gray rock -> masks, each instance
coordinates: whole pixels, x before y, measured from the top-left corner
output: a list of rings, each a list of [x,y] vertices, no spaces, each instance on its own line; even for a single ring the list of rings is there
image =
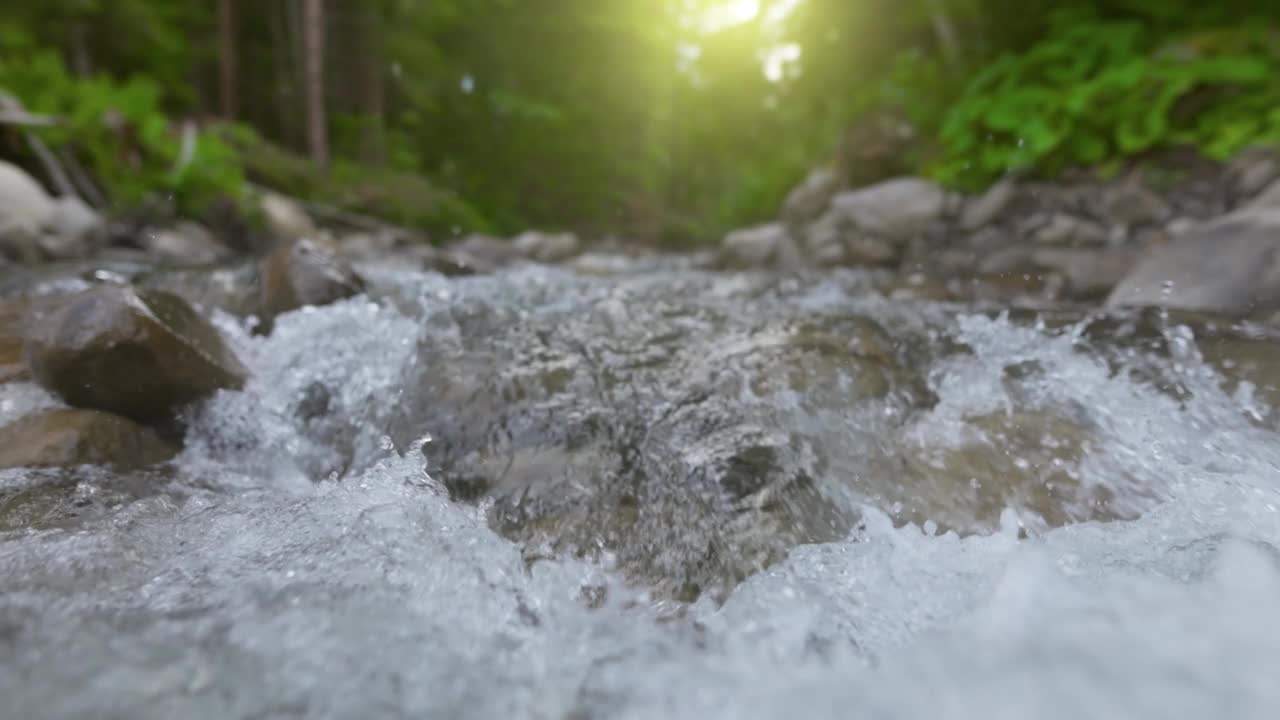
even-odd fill
[[[580,250],[581,244],[579,239],[574,233],[547,233],[535,231],[527,231],[514,238],[511,242],[512,246],[526,258],[542,263],[554,263],[566,260],[577,254]]]
[[[1068,295],[1076,299],[1089,299],[1105,295],[1129,272],[1139,257],[1139,250],[1128,247],[1110,247],[1106,248],[1040,248],[1033,251],[1029,259],[1037,268],[1056,272],[1064,278]]]
[[[802,183],[790,191],[784,200],[780,215],[783,221],[792,225],[800,225],[816,219],[826,210],[838,187],[838,179],[833,171],[827,168],[819,168],[811,172]]]
[[[1280,208],[1280,180],[1277,180],[1266,186],[1251,200],[1245,204],[1245,208],[1260,209],[1271,209]]]
[[[993,185],[983,194],[968,201],[965,206],[960,221],[960,228],[967,231],[975,231],[989,224],[1006,209],[1014,197],[1016,189],[1016,181],[1012,178],[1004,178]]]
[[[1231,185],[1232,193],[1236,198],[1245,199],[1254,197],[1280,176],[1280,159],[1275,148],[1267,147],[1251,147],[1240,153],[1229,162],[1226,171],[1227,178]]]
[[[150,255],[165,264],[183,266],[196,266],[211,265],[227,258],[231,255],[230,250],[223,244],[206,228],[196,223],[184,221],[176,224],[172,227],[145,232],[139,242]]]
[[[203,398],[220,389],[241,387],[248,372],[212,326],[179,297],[165,292],[104,284],[62,299],[55,307],[32,312],[24,345],[25,360],[35,380],[69,405],[115,413],[143,422],[165,419],[181,406]]]
[[[104,221],[98,213],[77,197],[60,197],[55,200],[54,208],[39,244],[46,257],[57,259],[66,259],[87,257],[97,249],[104,234]]]
[[[896,261],[902,252],[899,245],[871,235],[859,229],[839,212],[829,211],[805,229],[803,237],[804,250],[808,258],[815,264],[822,267],[885,265]]]
[[[470,234],[457,243],[452,244],[449,248],[450,252],[474,265],[480,273],[527,261],[509,240],[482,234]]]
[[[1153,248],[1117,286],[1106,302],[1112,306],[1156,306],[1221,313],[1233,315],[1280,308],[1280,209],[1254,209],[1238,211],[1185,232],[1164,245]]]
[[[1137,177],[1131,177],[1118,184],[1101,189],[1100,214],[1105,222],[1112,225],[1130,226],[1150,224],[1167,219],[1171,211],[1163,199],[1141,184]]]
[[[1034,248],[1023,245],[1013,245],[995,251],[989,254],[977,263],[977,268],[980,273],[987,274],[997,274],[1022,271],[1033,267],[1032,258]]]
[[[733,269],[752,269],[797,267],[800,263],[800,257],[794,241],[786,227],[779,222],[762,225],[736,230],[728,233],[722,241],[720,261],[723,266]]]
[[[852,222],[860,230],[871,235],[893,241],[904,241],[925,232],[930,225],[942,218],[947,204],[946,193],[936,184],[920,178],[907,177],[890,180],[858,190],[838,194],[831,199],[831,211]]]
[[[268,228],[274,237],[281,240],[292,240],[301,238],[314,237],[317,233],[317,229],[309,214],[295,200],[264,190],[259,196],[258,203]]]
[[[177,449],[153,431],[123,417],[93,410],[73,409],[54,409],[23,417],[0,428],[0,468],[93,465],[109,465],[121,469],[134,469],[167,461],[177,453]]]
[[[0,253],[11,258],[30,262],[38,259],[39,251],[37,244],[55,211],[55,202],[37,181],[16,165],[0,160]]]
[[[1046,245],[1069,245],[1076,246],[1106,244],[1107,234],[1105,228],[1091,221],[1063,213],[1057,213],[1050,217],[1048,223],[1036,230],[1032,237],[1037,244]]]

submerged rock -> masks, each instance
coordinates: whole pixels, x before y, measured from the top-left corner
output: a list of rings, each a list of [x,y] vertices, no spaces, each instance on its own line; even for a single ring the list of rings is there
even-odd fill
[[[851,517],[829,493],[827,454],[850,444],[841,418],[864,409],[907,406],[923,396],[923,382],[900,364],[897,340],[870,318],[844,313],[792,322],[762,319],[737,325],[657,296],[629,303],[608,303],[546,325],[536,316],[523,322],[487,307],[452,311],[466,354],[431,359],[420,388],[431,444],[432,472],[458,501],[488,497],[490,525],[537,557],[562,553],[604,559],[633,581],[673,598],[721,597],[745,577],[782,559],[794,545],[839,538],[851,528]],[[609,327],[607,339],[581,343],[602,327]],[[701,340],[718,337],[712,348]]]
[[[55,409],[24,417],[0,428],[0,468],[93,465],[109,465],[121,469],[139,468],[169,460],[177,453],[177,448],[164,440],[154,431],[119,416],[94,410],[72,409]]]
[[[921,524],[932,521],[941,531],[953,530],[963,534],[991,532],[1001,527],[1001,516],[1006,508],[1015,508],[1025,529],[1040,531],[1074,522],[1131,518],[1125,507],[1113,506],[1111,487],[1090,482],[1083,469],[1095,443],[1086,424],[1063,415],[1036,411],[1012,411],[966,417],[953,435],[941,436],[926,423],[907,427],[901,438],[900,470],[890,471],[883,484],[881,500],[900,521]]]
[[[145,422],[167,418],[178,408],[221,389],[241,387],[248,373],[214,328],[179,297],[166,292],[115,285],[101,285],[61,300],[54,309],[34,313],[25,346],[25,360],[36,381],[72,406],[102,410]]]

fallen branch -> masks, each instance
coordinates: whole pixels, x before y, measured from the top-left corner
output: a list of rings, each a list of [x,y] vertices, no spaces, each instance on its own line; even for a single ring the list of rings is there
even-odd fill
[[[69,179],[61,163],[45,143],[34,133],[24,128],[21,132],[31,150],[44,167],[49,179],[61,195],[73,197],[80,199],[80,195]],[[25,110],[18,99],[8,94],[0,94],[0,117],[32,117]]]
[[[59,125],[62,121],[54,116],[37,115],[13,109],[0,110],[0,124],[27,127],[47,127]]]
[[[82,195],[93,207],[102,208],[107,207],[107,200],[103,193],[98,187],[83,166],[72,153],[63,148],[56,153],[63,164],[67,169],[71,179]]]

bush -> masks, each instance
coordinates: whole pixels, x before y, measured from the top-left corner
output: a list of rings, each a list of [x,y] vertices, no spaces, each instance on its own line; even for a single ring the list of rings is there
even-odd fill
[[[425,229],[441,235],[471,231],[489,231],[492,227],[479,212],[454,194],[436,187],[424,177],[387,168],[374,167],[338,160],[325,172],[319,172],[309,159],[252,135],[240,135],[235,144],[251,180],[284,193],[346,210],[368,214],[403,226]]]
[[[127,207],[137,205],[155,192],[170,193],[179,212],[199,213],[217,198],[239,198],[244,181],[236,153],[213,132],[203,130],[196,132],[190,159],[182,162],[182,127],[174,127],[161,109],[159,89],[154,83],[140,77],[121,83],[103,77],[73,78],[55,53],[40,51],[28,54],[12,53],[0,58],[0,91],[18,98],[30,112],[59,117],[60,125],[36,130],[49,145],[73,150],[85,161],[114,204]]]
[[[1233,29],[1187,34],[1157,45],[1142,23],[1087,21],[1057,22],[1049,36],[1024,53],[1003,55],[974,76],[958,102],[946,114],[939,133],[943,156],[930,170],[941,182],[968,189],[979,187],[1010,170],[1033,169],[1051,175],[1071,166],[1087,166],[1127,159],[1154,149],[1191,144],[1212,157],[1223,158],[1252,143],[1280,140],[1280,54],[1260,29]]]

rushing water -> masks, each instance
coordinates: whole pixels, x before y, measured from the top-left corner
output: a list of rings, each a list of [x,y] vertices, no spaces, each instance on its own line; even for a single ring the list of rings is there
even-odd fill
[[[1105,317],[884,301],[855,274],[805,277],[717,276],[656,266],[626,275],[590,278],[539,268],[464,279],[382,271],[372,296],[283,316],[264,339],[227,314],[216,317],[255,376],[244,392],[221,394],[191,413],[185,451],[172,466],[122,478],[96,468],[0,473],[9,498],[0,527],[0,703],[7,718],[810,718],[1273,718],[1280,709],[1280,456],[1264,381],[1270,338],[1140,313]],[[30,385],[0,387],[0,421],[54,401]]]

